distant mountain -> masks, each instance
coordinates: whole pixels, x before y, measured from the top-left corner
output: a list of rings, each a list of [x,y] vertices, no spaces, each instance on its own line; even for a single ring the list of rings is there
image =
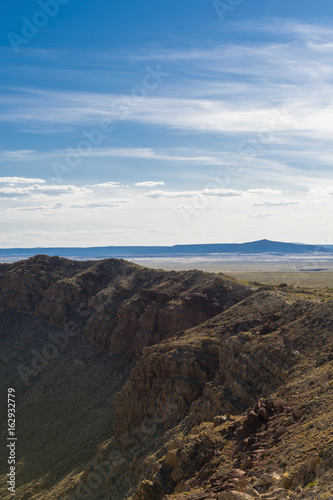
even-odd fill
[[[239,253],[243,254],[260,253],[276,253],[280,254],[287,253],[300,253],[323,252],[328,252],[328,249],[320,246],[314,245],[299,244],[279,242],[272,241],[265,239],[257,241],[244,243],[240,244],[221,244],[199,245],[180,245],[172,247],[173,252],[178,253]]]
[[[87,248],[77,247],[33,248],[24,248],[0,249],[0,257],[5,258],[15,257],[24,258],[42,254],[50,256],[56,256],[78,258],[100,258],[119,257],[124,258],[150,256],[172,256],[183,255],[233,253],[234,254],[263,254],[267,253],[282,254],[328,253],[333,253],[333,247],[279,242],[264,239],[257,241],[238,244],[201,244],[166,246],[125,246],[91,247]]]

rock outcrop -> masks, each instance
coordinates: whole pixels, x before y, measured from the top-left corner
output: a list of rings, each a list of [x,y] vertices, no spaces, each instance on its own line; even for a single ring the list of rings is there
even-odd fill
[[[291,407],[287,403],[271,400],[261,403],[257,398],[266,398],[296,379],[313,356],[318,356],[318,348],[323,349],[323,339],[328,339],[333,326],[332,306],[289,297],[279,292],[260,291],[210,320],[174,338],[144,349],[143,356],[136,365],[128,381],[114,400],[117,413],[116,442],[123,452],[134,447],[149,447],[151,443],[158,442],[157,449],[162,447],[161,436],[171,436],[176,430],[180,435],[208,422],[218,425],[229,419],[222,415],[235,415],[254,405],[245,416],[233,420],[220,432],[226,440],[233,443],[228,453],[234,467],[241,468],[243,474],[257,467],[262,457],[269,454],[268,439],[262,439],[261,429],[266,429],[272,421],[286,421],[297,424],[303,413],[299,406]],[[208,432],[203,432],[203,445],[197,440],[195,445],[184,446],[168,452],[161,467],[150,478],[158,490],[167,494],[171,484],[167,477],[174,483],[174,492],[181,492],[191,478],[207,467],[206,463],[217,459],[218,447]],[[219,494],[234,488],[239,480],[229,475],[221,479],[217,477],[211,484],[210,495]],[[266,473],[243,494],[248,495],[251,488],[263,493],[278,479],[278,473]],[[272,445],[280,443],[286,429],[282,426],[271,435]],[[332,334],[325,347],[327,361],[332,358]],[[301,481],[296,479],[303,472],[297,472],[290,483],[296,487]],[[132,471],[134,483],[145,470],[137,467],[138,476]],[[319,343],[316,328],[321,325],[321,339]],[[311,481],[311,475],[306,473],[302,481]]]
[[[253,292],[251,287],[240,284],[223,276],[194,271],[182,272],[169,272],[147,269],[122,260],[110,259],[95,262],[91,261],[79,262],[57,257],[37,256],[26,261],[0,265],[0,310],[11,310],[18,313],[31,314],[46,319],[54,325],[62,327],[73,320],[82,328],[83,334],[101,348],[117,354],[127,353],[131,361],[137,359],[141,354],[143,347],[152,345],[203,322],[235,304]]]
[[[283,295],[267,292],[260,292],[207,322],[173,339],[144,349],[143,356],[136,365],[122,392],[117,395],[115,402],[118,415],[117,433],[120,441],[143,440],[149,439],[161,429],[167,430],[177,424],[187,415],[195,425],[205,420],[212,420],[217,414],[242,410],[254,403],[257,397],[266,397],[283,382],[298,359],[282,340],[279,329],[284,325],[294,321],[297,308],[303,310],[305,303],[289,304]],[[272,326],[269,341],[263,329],[269,322]]]

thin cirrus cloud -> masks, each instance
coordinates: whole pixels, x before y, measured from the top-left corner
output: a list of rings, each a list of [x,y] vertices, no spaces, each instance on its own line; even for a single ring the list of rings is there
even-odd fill
[[[143,197],[150,198],[184,198],[207,197],[235,197],[239,196],[272,195],[279,195],[283,193],[279,190],[276,190],[267,188],[263,189],[251,189],[243,191],[239,190],[219,188],[207,188],[200,190],[178,191],[171,191],[155,190],[144,193]]]
[[[37,150],[20,150],[6,151],[6,150],[1,152],[1,154],[4,158],[6,160],[22,160],[26,159],[31,155],[37,152],[35,151]]]
[[[240,234],[246,238],[267,236],[307,239],[330,227],[329,210],[333,197],[331,173],[332,156],[331,149],[333,102],[333,29],[296,22],[270,19],[263,23],[253,22],[234,24],[241,36],[225,36],[226,43],[198,42],[193,50],[181,44],[164,44],[170,48],[135,47],[132,53],[123,50],[111,60],[101,54],[97,60],[88,49],[86,65],[69,50],[63,52],[52,75],[28,80],[32,88],[26,88],[14,62],[11,71],[17,71],[17,84],[2,89],[0,125],[5,130],[17,131],[18,137],[0,151],[0,159],[4,174],[13,173],[13,177],[1,177],[0,186],[4,217],[21,224],[24,233],[23,213],[39,223],[49,223],[51,213],[66,226],[70,241],[80,222],[92,234],[100,223],[99,238],[103,238],[103,232],[118,224],[125,233],[135,220],[140,232],[116,242],[145,243],[143,235],[146,225],[155,236],[162,227],[173,232],[162,241],[172,244],[181,238],[196,241],[199,236],[203,242],[211,230],[217,227],[230,241]],[[104,134],[100,143],[78,153],[80,167],[64,173],[64,185],[54,178],[53,161],[66,163],[69,150],[76,152],[92,130],[96,131],[101,120],[110,120],[116,125],[114,134]],[[171,75],[143,98],[134,98],[131,91],[142,83],[147,64]],[[230,221],[227,235],[221,218],[213,219],[211,210],[221,210],[225,206],[233,209],[226,211]],[[189,205],[194,212],[189,221],[175,216],[178,205]],[[43,61],[38,70],[41,75],[46,55],[35,53],[26,64],[38,66],[38,57]],[[102,61],[104,74],[95,86],[91,84],[95,79]],[[201,209],[196,197],[207,197],[206,210]],[[320,213],[322,227],[309,222]],[[234,28],[227,22],[224,28],[228,34]],[[55,71],[61,72],[61,79],[53,79]],[[118,209],[114,220],[108,213]],[[278,214],[284,221],[279,228]],[[299,219],[304,213],[304,227]],[[86,73],[86,86],[81,85]]]
[[[43,205],[33,206],[15,207],[8,209],[8,213],[44,213],[49,212],[62,211],[66,213],[73,212],[80,213],[81,211],[96,212],[100,211],[104,212],[105,210],[118,208],[125,204],[133,202],[129,199],[116,199],[111,201],[94,201],[87,203],[88,202],[67,203],[63,202],[49,203]]]
[[[42,179],[38,178],[17,177],[0,177],[0,184],[16,185],[17,184],[36,184],[34,183],[40,184],[44,184],[46,181]]]
[[[260,213],[258,214],[251,214],[250,213],[249,218],[258,219],[263,219],[271,217],[278,217],[282,215],[278,213]],[[289,214],[284,214],[284,216],[287,216],[291,214]]]
[[[266,127],[272,119],[276,106],[270,105],[263,106],[259,101],[252,103],[240,102],[236,104],[222,98],[218,99],[212,99],[173,97],[148,97],[131,108],[125,118],[120,107],[112,106],[112,101],[116,99],[116,95],[110,95],[92,94],[88,96],[80,92],[69,94],[59,91],[48,99],[41,99],[39,89],[35,89],[36,96],[27,100],[31,102],[31,109],[24,107],[25,98],[18,99],[17,105],[20,109],[16,111],[12,109],[2,114],[1,122],[11,122],[28,123],[36,122],[35,108],[43,108],[45,112],[36,120],[44,123],[59,123],[62,127],[64,124],[81,125],[95,123],[102,119],[121,120],[165,127],[171,127],[183,130],[207,132],[236,132],[243,133],[255,129],[260,130]],[[72,105],[68,106],[68,101],[73,101]]]
[[[97,188],[118,188],[122,186],[121,183],[112,181],[108,181],[108,182],[93,184],[88,187]]]
[[[197,162],[201,164],[216,165],[222,165],[225,163],[221,158],[217,157],[206,151],[204,153],[196,151],[170,149],[162,151],[152,148],[123,148],[91,147],[90,149],[82,152],[79,156],[86,158],[128,158],[163,161],[182,162]],[[33,152],[25,159],[26,161],[45,160],[50,160],[60,157],[64,157],[68,152],[67,148],[59,150],[54,150],[37,152]],[[8,161],[6,154],[0,151],[0,161]],[[20,161],[19,156],[12,155],[11,161]]]
[[[241,191],[229,189],[206,189],[195,191],[170,191],[154,190],[146,193],[142,196],[149,198],[193,198],[198,196],[217,197],[229,197],[240,196],[244,193]]]
[[[328,139],[333,131],[332,117],[333,101],[330,90],[321,85],[323,82],[319,79],[318,85],[311,84],[311,88],[300,91],[296,86],[286,86],[285,94],[277,107],[274,103],[267,102],[263,104],[263,99],[250,93],[245,96],[238,95],[234,102],[223,99],[188,99],[171,97],[167,98],[148,98],[136,106],[129,114],[127,120],[148,125],[155,125],[187,131],[210,133],[233,133],[242,134],[273,130],[277,135],[291,133],[297,136],[301,135],[305,139],[311,135],[321,134],[323,139]],[[53,107],[53,112],[46,113],[45,121],[58,121],[62,124],[66,122],[74,124],[83,124],[96,123],[99,119],[106,118],[104,98],[97,94],[94,98],[94,107],[90,108],[88,104],[84,104],[78,111],[65,109],[61,103],[61,94]],[[84,156],[137,158],[182,161],[219,162],[215,157],[172,155],[161,152],[156,153],[150,149],[138,148],[96,148],[92,151],[84,154]],[[66,151],[53,151],[52,156],[62,155]],[[29,120],[22,110],[19,120]],[[117,119],[117,114],[110,113],[109,119]],[[12,160],[19,159],[20,156],[11,155]],[[37,108],[42,104],[37,102],[32,107]],[[28,157],[33,158],[35,154],[29,153]],[[320,99],[316,94],[321,90]],[[76,97],[84,100],[84,95]],[[257,93],[258,89],[252,90]],[[283,110],[278,108],[283,106]]]
[[[71,195],[85,195],[93,192],[85,187],[80,187],[72,185],[44,185],[34,184],[26,187],[15,187],[9,186],[0,188],[0,198],[29,198],[39,196],[48,196]]]
[[[282,191],[278,189],[264,188],[260,188],[256,189],[249,189],[245,191],[245,194],[254,195],[281,195],[282,193]]]
[[[255,203],[253,203],[253,206],[262,206],[271,207],[286,206],[299,205],[299,202],[297,201],[287,201],[281,200],[283,201],[275,202],[271,201],[267,201]]]
[[[89,152],[85,153],[81,156],[101,157],[130,158],[153,160],[160,160],[188,162],[198,162],[218,165],[223,163],[220,159],[210,155],[205,155],[195,154],[190,155],[170,150],[167,152],[158,150],[151,148],[96,148]],[[67,152],[62,150],[63,151],[57,151],[52,154],[56,155],[62,155]]]
[[[124,115],[121,95],[114,93],[102,93],[76,92],[18,88],[1,117],[3,121],[56,123],[61,124],[87,124],[103,118],[153,124],[181,129],[211,132],[248,132],[261,129],[269,123],[277,103],[286,105],[294,119],[292,123],[286,125],[286,130],[307,133],[324,129],[328,134],[331,130],[332,97],[330,89],[330,80],[333,74],[331,59],[333,54],[332,31],[321,27],[289,22],[270,24],[246,25],[247,31],[267,31],[272,26],[281,26],[281,41],[268,42],[229,44],[209,47],[205,50],[161,51],[150,56],[158,60],[173,63],[186,61],[186,73],[191,78],[186,83],[186,99],[177,79],[171,79],[169,86],[170,96],[148,96],[144,99],[133,100],[128,96],[129,103],[128,112]],[[209,88],[214,98],[203,98]],[[44,113],[36,114],[35,109],[42,108]],[[242,75],[242,82],[235,80],[238,75]],[[222,76],[218,81],[216,75]]]
[[[272,29],[277,36],[275,42],[268,41],[221,44],[197,50],[162,50],[153,54],[142,50],[142,57],[154,59],[171,75],[180,74],[184,78],[171,78],[160,85],[163,92],[149,93],[145,99],[131,100],[130,92],[124,96],[113,92],[90,92],[29,88],[17,88],[8,103],[3,103],[2,121],[33,126],[65,127],[96,127],[100,119],[122,120],[128,126],[152,126],[168,137],[169,130],[181,130],[190,134],[203,132],[208,141],[218,134],[225,138],[224,144],[218,147],[216,141],[206,142],[203,153],[196,151],[191,140],[186,151],[150,148],[125,147],[121,148],[97,147],[81,156],[89,158],[116,158],[189,163],[201,165],[226,165],[227,156],[237,157],[239,144],[235,146],[224,145],[230,137],[235,138],[245,135],[245,152],[250,152],[241,160],[244,165],[251,164],[251,148],[257,153],[253,159],[265,173],[266,179],[278,182],[282,175],[273,173],[267,158],[280,159],[279,171],[286,167],[297,172],[295,188],[299,178],[299,168],[306,172],[311,169],[310,156],[316,159],[316,169],[326,169],[330,162],[329,153],[333,127],[331,118],[333,111],[332,82],[333,30],[314,25],[306,25],[298,22],[270,20],[266,23],[252,23],[236,27],[245,31],[261,33]],[[37,153],[32,150],[10,151],[0,155],[0,159],[18,161],[24,154],[26,160],[51,160],[66,155],[66,149]],[[280,147],[278,154],[272,147],[272,143],[281,145],[290,143],[289,152]],[[141,56],[137,53],[124,55],[123,60],[139,60]],[[266,139],[251,136],[266,131]],[[128,112],[124,114],[123,103],[129,103]],[[246,146],[247,134],[254,143]],[[78,139],[68,145],[75,148]]]
[[[162,181],[142,181],[144,182],[140,182],[134,183],[134,186],[141,187],[154,187],[160,185],[162,186],[166,184]]]

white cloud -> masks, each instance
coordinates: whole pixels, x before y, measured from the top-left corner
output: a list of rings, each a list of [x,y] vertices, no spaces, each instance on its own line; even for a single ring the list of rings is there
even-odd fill
[[[182,149],[182,150],[172,149],[161,151],[151,148],[110,148],[96,147],[81,153],[77,153],[79,157],[88,158],[130,158],[152,160],[170,161],[177,162],[195,162],[200,164],[215,165],[223,165],[225,162],[218,157],[212,155],[206,152],[203,154],[192,149],[191,151]],[[34,160],[51,160],[60,157],[64,157],[68,154],[68,150],[64,149],[54,150],[37,152],[37,151],[24,160],[36,161]],[[7,161],[6,157],[0,154],[0,160]],[[17,162],[22,159],[16,158]]]
[[[152,160],[162,160],[180,162],[198,162],[208,164],[221,164],[221,160],[211,155],[192,155],[180,154],[174,151],[170,151],[166,152],[155,150],[151,148],[97,148],[81,156],[90,157],[102,157],[109,158],[107,157],[124,158],[132,158]],[[52,154],[61,155],[66,151],[56,151]]]
[[[154,190],[146,193],[142,196],[149,198],[192,198],[200,196],[215,197],[229,197],[240,196],[245,193],[239,190],[225,189],[210,189],[206,188],[201,190],[195,191],[168,191]]]
[[[250,189],[246,191],[247,194],[260,195],[281,195],[282,193],[282,191],[268,188],[263,188],[265,189]]]
[[[0,198],[14,198],[31,197],[35,197],[39,195],[51,196],[70,195],[85,195],[91,193],[92,191],[84,187],[80,187],[72,185],[44,185],[35,184],[25,187],[6,187],[0,188]]]
[[[290,201],[280,200],[282,201],[277,201],[275,202],[271,201],[267,201],[255,203],[253,203],[253,206],[265,206],[269,207],[286,206],[299,205],[299,202],[297,201]]]
[[[278,213],[260,213],[258,214],[250,214],[248,218],[261,219],[272,217],[278,217],[282,215]],[[287,216],[291,214],[289,214],[284,214],[284,216]]]
[[[13,185],[16,184],[30,184],[35,183],[42,184],[46,182],[45,180],[37,178],[16,177],[15,177],[0,177],[0,183],[2,184],[4,183]]]
[[[88,187],[106,188],[118,188],[122,185],[118,182],[109,181],[109,182],[100,183],[91,185]]]
[[[59,125],[97,123],[99,119],[109,118],[115,120],[134,121],[193,131],[250,133],[268,127],[276,108],[284,104],[289,115],[293,117],[292,123],[286,124],[286,129],[309,133],[332,132],[331,118],[332,106],[331,80],[333,75],[331,61],[333,53],[332,30],[316,26],[305,25],[298,22],[270,23],[245,26],[247,30],[277,29],[283,34],[283,39],[273,43],[265,42],[217,45],[197,50],[163,51],[150,57],[158,57],[160,61],[164,58],[170,62],[187,61],[183,87],[179,85],[179,79],[169,83],[169,96],[149,96],[141,100],[133,100],[130,95],[126,97],[112,93],[100,93],[52,91],[37,89],[21,89],[21,94],[16,93],[2,119],[13,122],[36,122],[35,108],[43,108],[40,121]],[[129,111],[125,115],[123,106],[129,102]]]
[[[159,185],[164,185],[166,184],[162,181],[142,181],[144,182],[140,182],[134,183],[135,186],[140,187],[153,187]]]
[[[309,190],[308,193],[309,196],[318,197],[318,198],[327,197],[333,196],[333,186],[329,186],[325,187],[316,187]]]
[[[117,199],[110,201],[92,201],[88,203],[86,202],[69,203],[64,202],[48,203],[43,205],[33,206],[19,206],[14,208],[8,209],[8,213],[32,213],[32,214],[37,212],[41,213],[59,211],[63,211],[64,213],[73,212],[80,213],[83,211],[95,212],[99,211],[103,211],[110,209],[114,209],[119,207],[125,204],[133,202],[129,199]]]
[[[155,190],[147,192],[142,196],[150,198],[192,198],[200,196],[215,197],[231,197],[247,195],[255,196],[256,195],[260,196],[263,195],[281,195],[283,191],[266,188],[262,189],[251,189],[243,191],[239,190],[219,188],[213,189],[206,188],[201,190],[185,191],[169,191]]]
[[[20,160],[25,159],[34,153],[35,153],[35,150],[17,150],[13,151],[1,151],[0,154],[3,155],[6,160]]]
[[[0,160],[7,166],[20,161],[18,175],[28,171],[31,177],[3,177],[1,183],[2,210],[3,222],[17,235],[18,226],[27,235],[27,219],[35,233],[35,242],[50,221],[57,227],[49,241],[59,241],[60,234],[64,244],[111,244],[154,244],[162,231],[161,244],[206,242],[210,234],[227,241],[247,240],[264,238],[315,242],[323,235],[329,240],[333,199],[332,175],[333,91],[333,29],[271,20],[264,24],[240,25],[236,29],[251,31],[250,36],[237,37],[237,43],[216,44],[206,43],[194,49],[149,51],[136,52],[132,60],[133,75],[142,64],[139,60],[150,58],[172,75],[162,86],[141,99],[132,99],[130,83],[140,83],[119,74],[118,88],[127,89],[124,96],[109,88],[104,92],[93,92],[16,88],[4,90],[0,120],[14,128],[40,134],[46,132],[50,134],[39,150],[0,151]],[[76,150],[86,131],[95,129],[103,118],[121,122],[125,133],[116,138],[104,135],[102,144],[79,156],[88,158],[84,167],[69,173],[66,182],[75,184],[77,178],[84,187],[52,185],[36,178],[45,167],[52,176],[52,161],[65,161],[68,147]],[[85,69],[67,68],[65,63],[59,69],[65,82],[77,71],[82,81]],[[51,137],[56,131],[64,134],[61,145]],[[167,186],[161,181],[144,180],[133,185],[135,179],[164,179]],[[94,168],[99,169],[93,181],[87,180]],[[116,171],[119,183],[112,181],[112,171]],[[114,199],[129,196],[131,203]],[[161,161],[170,163],[166,168],[160,169]],[[91,82],[97,75],[89,70]],[[19,198],[20,202],[12,203],[11,198]],[[128,114],[123,106],[129,103]],[[143,138],[138,148],[138,137]]]

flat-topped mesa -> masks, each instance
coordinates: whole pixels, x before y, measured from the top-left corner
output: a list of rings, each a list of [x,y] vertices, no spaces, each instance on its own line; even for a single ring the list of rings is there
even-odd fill
[[[114,353],[127,353],[130,359],[137,359],[141,354],[143,347],[159,342],[179,332],[195,326],[218,314],[253,293],[252,288],[229,279],[223,275],[210,274],[199,271],[170,272],[148,269],[126,261],[117,259],[78,262],[62,258],[39,255],[26,260],[11,264],[5,264],[0,267],[0,286],[3,291],[0,300],[0,310],[12,310],[16,312],[37,315],[58,326],[63,326],[72,321],[78,322],[84,335],[100,347]]]

